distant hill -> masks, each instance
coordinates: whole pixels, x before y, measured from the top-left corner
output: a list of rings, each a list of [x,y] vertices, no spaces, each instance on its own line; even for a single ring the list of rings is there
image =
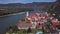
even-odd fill
[[[49,6],[55,2],[33,2],[31,3],[24,4],[20,3],[14,3],[4,4],[0,4],[0,15],[8,13],[15,13],[13,12],[17,13],[15,12],[21,12],[26,10],[30,10],[39,9],[45,9],[49,7],[51,7]]]
[[[0,4],[0,7],[35,7],[44,5],[48,5],[54,3],[52,2],[34,2],[25,4],[19,3],[14,3],[4,4]]]

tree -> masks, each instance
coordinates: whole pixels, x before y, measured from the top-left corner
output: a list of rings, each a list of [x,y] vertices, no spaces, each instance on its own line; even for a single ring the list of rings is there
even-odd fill
[[[29,27],[27,31],[27,33],[31,33],[31,28]]]

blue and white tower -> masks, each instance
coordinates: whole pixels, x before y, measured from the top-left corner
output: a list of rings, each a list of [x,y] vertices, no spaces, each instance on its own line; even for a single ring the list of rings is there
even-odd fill
[[[26,15],[27,16],[29,16],[29,12],[27,10]]]

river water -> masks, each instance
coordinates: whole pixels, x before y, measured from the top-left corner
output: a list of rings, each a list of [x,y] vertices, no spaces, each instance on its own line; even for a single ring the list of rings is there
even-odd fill
[[[7,28],[9,28],[9,26],[10,26],[17,23],[19,20],[26,17],[26,13],[21,14],[13,15],[10,16],[0,17],[0,34],[5,34]],[[32,14],[37,12],[41,12],[41,10],[33,10],[35,11],[30,11],[29,14]]]

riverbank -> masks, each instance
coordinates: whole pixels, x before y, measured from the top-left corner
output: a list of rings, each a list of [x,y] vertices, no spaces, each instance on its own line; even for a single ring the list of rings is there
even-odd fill
[[[13,15],[22,14],[26,12],[20,12],[18,13],[17,13],[5,15],[0,16],[0,17],[4,17]]]

